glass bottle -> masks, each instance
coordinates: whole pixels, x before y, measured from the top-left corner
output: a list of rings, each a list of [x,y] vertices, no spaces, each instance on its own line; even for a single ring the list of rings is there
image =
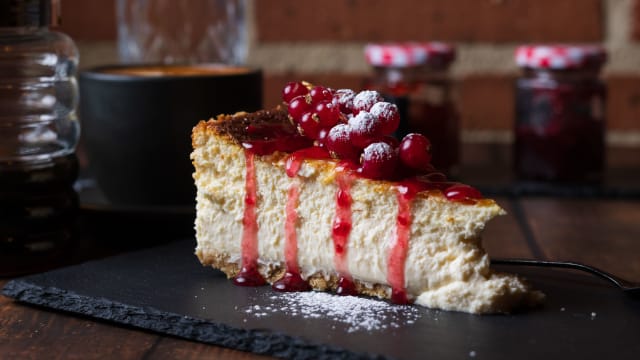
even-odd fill
[[[602,180],[605,158],[605,124],[606,86],[599,76],[601,68],[606,60],[606,52],[602,47],[591,45],[533,45],[518,47],[515,55],[517,64],[522,68],[522,74],[516,81],[516,111],[514,151],[514,165],[517,179],[527,181],[544,181],[574,183],[597,183]]]
[[[396,43],[368,44],[365,49],[365,56],[372,69],[372,76],[367,80],[366,88],[379,91],[387,101],[397,104],[401,117],[401,123],[395,135],[400,139],[405,135],[413,132],[420,133],[428,137],[432,144],[432,162],[435,167],[449,175],[456,175],[459,158],[459,116],[453,99],[452,84],[449,74],[449,66],[455,59],[455,49],[452,45],[436,42],[425,43]]]
[[[72,186],[77,176],[78,167],[75,151],[79,136],[79,125],[76,116],[78,97],[76,74],[78,51],[73,41],[66,35],[48,30],[52,16],[57,14],[51,0],[14,0],[0,2],[0,275],[10,275],[50,267],[50,256],[71,242],[78,201],[78,197]]]

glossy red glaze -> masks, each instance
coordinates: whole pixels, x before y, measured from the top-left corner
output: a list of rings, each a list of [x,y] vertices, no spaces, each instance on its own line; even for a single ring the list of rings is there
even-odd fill
[[[308,147],[312,145],[312,140],[297,134],[293,134],[275,138],[271,138],[264,140],[252,140],[243,142],[243,147],[256,155],[268,155],[277,151],[284,152],[291,152],[303,148]]]
[[[336,290],[336,294],[341,295],[347,296],[348,295],[357,295],[357,293],[356,288],[354,283],[351,279],[350,277],[346,277],[342,276],[344,277],[340,277]]]
[[[243,266],[241,271],[237,276],[233,278],[233,284],[241,286],[261,286],[266,284],[266,282],[262,276],[257,269],[256,265],[250,265],[252,266],[245,267]]]
[[[298,150],[290,154],[286,161],[285,170],[287,175],[292,178],[296,176],[304,160],[311,159],[330,159],[331,157],[329,153],[326,149],[319,147],[314,146]]]
[[[288,292],[307,291],[311,290],[311,286],[302,278],[299,272],[289,272],[288,270],[282,278],[272,284],[272,288],[277,291],[284,292]]]
[[[450,186],[444,190],[445,197],[451,201],[468,202],[475,202],[475,200],[482,198],[482,194],[476,189],[468,185],[462,184],[455,184]]]
[[[304,148],[312,146],[313,141],[299,134],[296,128],[291,124],[286,124],[261,124],[260,126],[250,125],[246,128],[248,139],[242,142],[242,146],[247,150],[257,155],[268,155],[277,151],[284,152],[292,152]]]
[[[411,301],[408,299],[407,294],[405,289],[397,289],[393,288],[392,291],[391,300],[393,303],[402,305],[411,304]]]

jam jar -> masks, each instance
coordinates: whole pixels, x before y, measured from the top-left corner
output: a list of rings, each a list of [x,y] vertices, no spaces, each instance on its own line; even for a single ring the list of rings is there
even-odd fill
[[[534,181],[576,183],[599,183],[602,179],[605,157],[605,120],[606,86],[599,76],[600,70],[606,61],[607,53],[600,45],[528,45],[517,47],[514,59],[523,72],[516,82],[516,107],[514,154],[514,166],[517,179],[524,181]]]
[[[392,43],[368,44],[365,48],[365,56],[368,63],[372,68],[372,75],[367,81],[365,87],[380,92],[386,100],[394,103],[398,106],[402,121],[395,135],[400,139],[408,133],[421,133],[430,139],[432,146],[432,162],[435,167],[450,176],[455,174],[459,159],[460,135],[458,114],[452,92],[452,82],[449,75],[449,67],[455,59],[455,48],[449,44],[437,42],[413,42],[409,43]]]

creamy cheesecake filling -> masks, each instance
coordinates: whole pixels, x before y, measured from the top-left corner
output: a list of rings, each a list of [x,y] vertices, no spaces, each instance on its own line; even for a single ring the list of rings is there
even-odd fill
[[[538,302],[542,295],[532,291],[518,277],[493,273],[489,267],[489,259],[480,246],[479,234],[487,221],[503,212],[492,200],[480,200],[475,206],[449,201],[436,192],[430,194],[422,193],[412,198],[403,196],[398,186],[377,183],[361,178],[351,178],[336,169],[337,162],[309,160],[300,163],[296,171],[287,175],[286,156],[254,156],[254,172],[248,171],[246,151],[231,140],[215,136],[204,129],[194,133],[194,151],[192,156],[196,169],[194,176],[198,190],[196,228],[198,242],[196,252],[204,264],[211,264],[215,261],[235,264],[226,271],[229,276],[236,277],[255,260],[261,275],[272,283],[282,279],[286,269],[298,270],[302,279],[307,280],[315,287],[324,280],[333,289],[349,286],[349,280],[355,280],[355,288],[360,293],[365,288],[376,290],[367,293],[401,302],[404,296],[423,306],[476,313],[509,311],[517,305],[528,305]],[[247,200],[247,175],[255,177],[256,253],[248,255],[245,246]],[[346,215],[350,216],[348,232],[336,225]],[[349,198],[348,214],[340,213],[345,201],[345,181]],[[296,202],[294,223],[290,222],[292,202]],[[295,252],[291,246],[295,235]]]

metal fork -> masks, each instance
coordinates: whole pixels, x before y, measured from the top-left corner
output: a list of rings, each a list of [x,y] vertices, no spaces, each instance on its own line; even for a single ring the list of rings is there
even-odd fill
[[[621,278],[592,266],[576,262],[560,261],[550,261],[527,259],[515,259],[495,258],[497,259],[491,259],[491,265],[514,265],[559,268],[565,268],[578,270],[586,272],[606,280],[613,284],[625,293],[635,299],[640,299],[640,283],[632,282]]]

